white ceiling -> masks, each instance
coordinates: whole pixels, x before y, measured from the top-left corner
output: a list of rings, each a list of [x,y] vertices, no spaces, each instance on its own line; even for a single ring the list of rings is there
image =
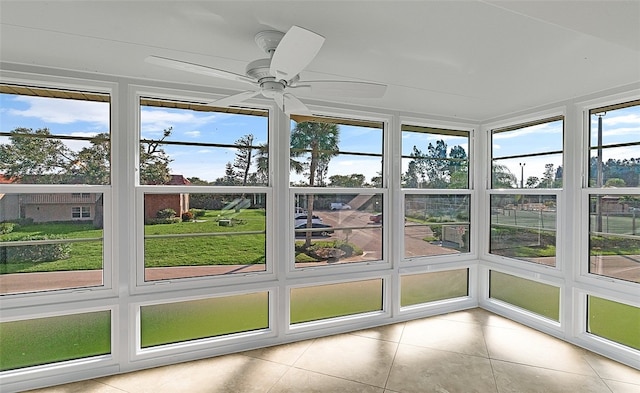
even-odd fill
[[[243,74],[247,62],[265,56],[253,41],[254,34],[266,29],[287,30],[295,24],[325,36],[326,41],[319,54],[301,75],[302,79],[363,80],[389,84],[388,91],[382,99],[347,100],[350,104],[482,121],[498,116],[633,83],[640,81],[640,1],[253,1],[12,1],[0,0],[0,58],[2,62],[34,65],[96,73],[192,84],[244,91],[244,84],[159,67],[143,62],[148,55],[158,55],[202,64]]]

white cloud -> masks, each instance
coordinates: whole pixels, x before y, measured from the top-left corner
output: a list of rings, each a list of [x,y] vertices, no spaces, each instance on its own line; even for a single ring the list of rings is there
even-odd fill
[[[199,136],[200,138],[201,132],[197,130],[192,130],[194,131],[188,131],[184,132],[185,135],[194,138],[198,138]]]
[[[158,132],[171,127],[182,124],[187,124],[191,126],[199,126],[218,120],[218,116],[215,114],[210,114],[198,116],[193,112],[187,111],[173,111],[158,109],[141,109],[141,123],[142,131],[151,133]]]
[[[603,118],[603,125],[631,124],[640,124],[640,115],[632,113],[632,114],[623,115],[607,118],[606,115]],[[594,123],[597,124],[597,120],[594,120]]]
[[[109,104],[104,102],[83,101],[79,100],[57,99],[42,97],[18,96],[14,100],[18,102],[26,103],[29,107],[26,109],[8,109],[7,113],[14,116],[28,117],[32,117],[40,119],[48,123],[65,124],[69,124],[77,122],[87,122],[96,124],[106,128],[109,126]]]

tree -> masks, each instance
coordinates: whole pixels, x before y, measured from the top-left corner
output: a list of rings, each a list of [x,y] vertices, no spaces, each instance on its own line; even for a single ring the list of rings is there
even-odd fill
[[[242,186],[246,185],[249,178],[253,157],[253,150],[256,149],[252,146],[254,137],[253,134],[248,134],[235,141],[235,145],[238,146],[233,166],[237,171],[237,175],[239,178]]]
[[[158,140],[141,140],[140,149],[140,184],[166,184],[171,178],[169,168],[169,164],[172,160],[161,147],[164,140],[171,135],[172,127],[163,130],[163,136]]]
[[[427,156],[425,157],[424,164],[426,173],[429,183],[429,188],[447,188],[449,174],[448,170],[447,149],[446,143],[442,139],[437,141],[435,145],[429,143],[427,150]]]
[[[76,179],[82,179],[82,183],[95,184],[110,184],[110,143],[108,133],[100,133],[91,139],[91,146],[83,148],[77,153],[73,164],[69,169],[71,176]]]
[[[256,163],[255,184],[268,184],[268,177],[269,173],[268,168],[268,144],[259,144],[256,156]]]
[[[447,156],[447,143],[442,139],[437,141],[435,145],[431,143],[428,144],[426,155],[414,145],[410,156],[412,159],[408,164],[407,170],[402,176],[403,186],[409,188],[419,188],[423,187],[434,188],[468,188],[468,158],[465,149],[459,145],[452,148]]]
[[[349,175],[332,175],[329,179],[330,183],[329,186],[336,187],[340,187],[361,188],[365,186],[366,179],[364,175],[360,174],[353,174]]]
[[[30,128],[15,128],[9,137],[10,144],[0,144],[0,169],[5,176],[19,179],[24,182],[33,183],[48,183],[52,184],[68,182],[69,169],[75,161],[75,154],[59,139],[54,139],[48,128],[34,130]]]
[[[542,179],[540,181],[539,186],[542,188],[553,188],[554,186],[555,172],[554,168],[554,164],[550,163],[546,164],[545,165],[545,170],[544,170]]]
[[[330,159],[338,154],[339,132],[339,128],[336,124],[313,122],[302,122],[296,124],[291,133],[291,156],[294,160],[294,168],[303,168],[307,169],[308,179],[308,185],[313,188],[316,184],[316,179],[318,167],[320,163],[326,163],[327,167]],[[312,223],[313,199],[313,194],[309,194],[307,204],[307,227],[311,229]],[[309,153],[308,161],[304,164],[294,159]],[[311,244],[311,232],[306,232],[305,245],[308,248]]]
[[[421,151],[414,145],[410,156],[413,160],[409,161],[407,170],[402,176],[403,186],[407,188],[419,188],[421,183],[425,181],[424,164],[423,155]]]
[[[621,188],[626,187],[626,183],[623,179],[617,178],[609,178],[605,183],[604,187],[612,187]]]
[[[525,183],[527,188],[535,188],[539,185],[540,181],[541,180],[537,177],[535,176],[529,176],[526,181],[526,183]]]
[[[492,166],[492,184],[493,188],[515,188],[517,185],[517,179],[515,175],[509,171],[509,169],[505,166],[494,162]]]

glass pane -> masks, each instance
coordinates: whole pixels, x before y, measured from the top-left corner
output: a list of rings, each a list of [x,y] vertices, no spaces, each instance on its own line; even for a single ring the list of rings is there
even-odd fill
[[[550,266],[556,266],[556,195],[492,195],[490,201],[491,216],[490,243],[490,253],[492,254]]]
[[[150,281],[190,277],[266,271],[266,194],[256,194],[235,195],[227,194],[145,194],[145,280]]]
[[[89,94],[92,98],[103,100],[53,98],[57,95],[68,94],[60,91],[47,91],[29,88],[33,92],[41,92],[52,97],[11,94],[0,94],[0,106],[3,110],[0,119],[0,179],[2,183],[43,184],[110,184],[110,107],[108,95]],[[79,97],[84,93],[74,92]]]
[[[103,195],[99,193],[77,193],[31,194],[6,193],[0,195],[0,294],[8,294],[103,285]]]
[[[416,195],[406,194],[405,199],[404,253],[405,258],[468,253],[470,249],[469,235],[470,231],[470,196],[465,194],[451,195]]]
[[[468,269],[461,269],[457,270],[439,272],[401,275],[401,307],[460,297],[468,296]]]
[[[602,158],[600,167],[598,163],[598,149],[591,150],[590,154],[589,175],[589,187],[613,187],[617,188],[630,187],[640,187],[640,153],[640,141],[637,146],[615,147],[608,147],[601,149]],[[602,177],[597,176],[599,172],[602,173]]]
[[[465,131],[449,130],[403,125],[402,130],[402,188],[453,188],[464,189],[469,187],[469,159],[468,155],[469,143],[469,132]]]
[[[346,120],[332,119],[310,118],[314,121],[292,121],[290,160],[290,181],[292,186],[319,186],[359,188],[366,187],[382,187],[382,157],[383,129],[381,123],[371,123],[355,125]]]
[[[371,280],[334,284],[297,288],[291,289],[290,319],[292,324],[350,315],[382,310],[382,301],[383,279],[378,279]]]
[[[140,176],[140,184],[171,185],[268,185],[268,119],[266,112],[256,111],[257,115],[215,112],[216,108],[211,107],[185,104],[188,108],[177,108],[175,103],[158,101],[142,100],[155,105],[141,105]],[[172,107],[158,107],[165,104]]]
[[[506,129],[492,131],[492,188],[562,188],[563,160],[562,154],[563,148],[563,120],[555,118],[547,121],[543,120],[532,124],[510,127]]]
[[[0,323],[0,371],[9,370],[106,354],[111,353],[111,311],[100,311],[88,313],[6,322]]]
[[[640,334],[638,334],[640,325],[640,308],[592,296],[588,296],[588,332],[635,349],[640,351]]]
[[[590,110],[590,142],[589,187],[638,187],[640,180],[640,127],[640,109],[639,100],[617,106]]]
[[[629,103],[623,104],[608,108],[594,109],[590,111],[591,125],[589,135],[590,147],[589,170],[589,187],[638,187],[640,179],[640,132],[640,100]]]
[[[141,339],[141,347],[145,348],[160,345],[180,342],[268,328],[269,324],[268,313],[268,291],[248,294],[146,306],[140,307]]]
[[[490,271],[490,297],[496,299],[503,301],[551,319],[559,322],[560,288],[507,274],[494,271]]]
[[[640,194],[629,194],[627,195],[591,195],[590,200],[589,243],[590,260],[589,273],[640,283]]]
[[[530,157],[526,157],[502,159],[494,159],[492,165],[492,188],[562,188],[563,180],[562,153],[556,154],[547,154]]]
[[[295,253],[295,264],[297,268],[322,265],[351,263],[382,260],[383,256],[382,233],[383,233],[382,212],[382,194],[295,194],[297,213],[294,213]]]

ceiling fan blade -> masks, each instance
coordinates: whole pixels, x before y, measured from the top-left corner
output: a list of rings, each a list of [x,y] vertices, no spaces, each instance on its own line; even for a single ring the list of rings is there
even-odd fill
[[[290,80],[301,72],[315,57],[326,39],[322,36],[297,26],[292,26],[281,40],[272,57],[270,68],[270,74],[278,80]]]
[[[301,115],[310,115],[312,114],[308,107],[301,101],[293,95],[289,93],[284,93],[283,98],[284,104],[282,110],[287,114],[293,114],[293,113]]]
[[[149,56],[144,61],[148,63],[170,68],[219,78],[244,82],[256,85],[256,81],[243,75],[237,74],[231,72],[197,64],[156,56]]]
[[[246,91],[240,93],[229,96],[210,102],[209,104],[217,106],[228,106],[239,103],[243,101],[247,100],[261,94],[261,91]]]
[[[376,83],[352,81],[323,81],[300,81],[296,86],[290,87],[295,89],[300,88],[302,92],[309,92],[314,95],[320,95],[330,97],[372,98],[381,98],[386,93],[387,85]]]

